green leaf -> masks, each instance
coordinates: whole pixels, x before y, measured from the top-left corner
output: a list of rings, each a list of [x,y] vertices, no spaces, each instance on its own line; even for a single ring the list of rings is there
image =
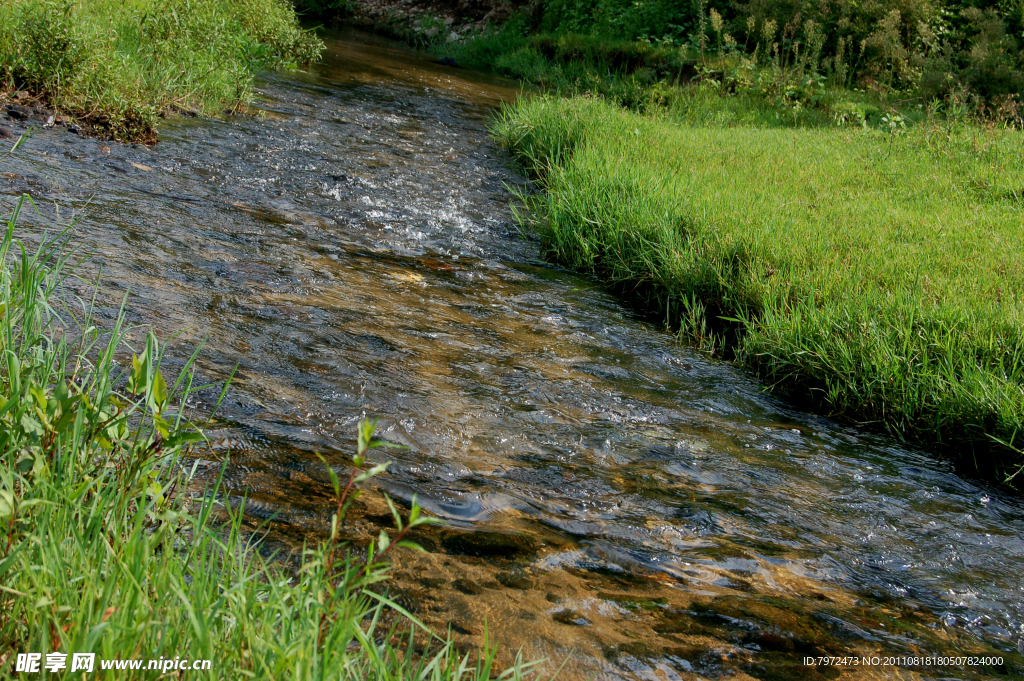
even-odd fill
[[[57,400],[58,404],[62,404],[68,399],[69,391],[67,384],[61,381],[56,384],[52,394],[53,399]]]
[[[38,421],[28,414],[23,414],[19,422],[22,428],[25,433],[39,437],[41,437],[44,433],[43,427]]]
[[[162,417],[159,413],[155,413],[153,417],[155,425],[162,438],[167,439],[170,433],[170,425],[167,420]]]
[[[165,449],[169,449],[180,446],[204,441],[204,437],[201,433],[193,431],[178,432],[165,439],[164,444]]]
[[[72,396],[61,403],[59,407],[60,415],[57,420],[53,425],[53,429],[58,432],[62,431],[73,421],[75,414],[75,405],[81,400],[81,396]]]
[[[398,530],[401,531],[403,527],[401,517],[394,504],[391,498],[388,494],[383,495],[390,509],[392,515],[394,519]]]
[[[326,468],[332,483],[332,486],[335,492],[336,497],[340,497],[341,491],[340,482],[336,473],[330,465],[326,461],[323,456],[318,453],[315,455],[319,458]]]
[[[158,504],[162,504],[164,500],[163,494],[162,493],[164,488],[155,481],[151,481],[147,488],[148,493],[153,497]]]
[[[45,410],[47,407],[47,397],[42,387],[33,385],[29,389],[30,394],[34,397],[39,408]]]
[[[378,447],[382,447],[396,449],[408,449],[409,447],[403,444],[395,443],[380,439],[378,439],[371,442],[370,447],[374,448]]]
[[[366,471],[361,472],[354,480],[355,483],[360,483],[384,473],[387,469],[391,462],[376,465]]]
[[[364,418],[358,423],[358,430],[357,457],[364,457],[366,452],[372,445],[373,436],[375,431],[378,420],[376,419],[371,420]],[[361,465],[361,462],[356,464]]]
[[[396,546],[411,549],[415,551],[423,553],[427,553],[426,549],[417,543],[409,540],[402,540],[397,543]]]
[[[8,377],[11,387],[11,394],[15,395],[21,392],[21,367],[19,359],[12,351],[7,350]]]
[[[126,390],[132,394],[139,394],[142,390],[144,384],[143,371],[143,363],[138,356],[133,355],[132,362],[132,370],[126,382]]]
[[[168,396],[166,383],[160,371],[156,370],[153,385],[153,400],[158,411],[162,411],[167,403]]]

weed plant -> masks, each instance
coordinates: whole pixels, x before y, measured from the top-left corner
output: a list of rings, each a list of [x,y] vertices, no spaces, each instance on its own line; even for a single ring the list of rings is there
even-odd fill
[[[257,71],[317,61],[323,44],[312,34],[300,28],[292,5],[286,0],[14,0],[6,0],[0,4],[0,89],[25,91],[110,137],[138,141],[153,141],[156,116],[170,111],[209,112],[242,106],[252,98],[252,81]]]
[[[1024,156],[1018,132],[942,123],[909,128],[894,120],[885,132],[870,129],[814,130],[683,126],[631,113],[597,99],[536,97],[503,109],[493,132],[540,182],[545,193],[526,197],[525,223],[539,232],[548,255],[581,270],[592,272],[638,299],[645,310],[678,326],[683,336],[756,370],[771,387],[808,401],[832,414],[882,425],[893,433],[943,448],[963,463],[1011,483],[1024,462],[1019,450],[1024,424],[1024,274],[1018,264],[1024,260]]]
[[[706,48],[702,53],[697,47],[613,39],[587,34],[531,34],[522,18],[456,45],[427,45],[436,52],[453,53],[460,63],[492,71],[564,96],[590,95],[641,113],[655,113],[689,125],[758,125],[776,127],[821,127],[878,126],[886,110],[898,110],[907,122],[923,118],[924,110],[916,100],[908,105],[884,105],[879,96],[850,88],[844,77],[822,75],[820,63],[801,51],[799,45],[780,55],[765,57],[756,43],[748,56],[733,42]]]
[[[1024,53],[1013,36],[1024,15],[999,5],[987,9],[955,3],[891,0],[869,3],[837,2],[819,6],[769,0],[739,4],[716,1],[631,3],[624,0],[590,0],[572,3],[546,0],[498,27],[452,45],[437,37],[431,49],[453,54],[460,63],[493,71],[563,95],[595,95],[639,112],[665,112],[683,123],[829,127],[863,126],[886,127],[886,118],[897,112],[903,120],[915,122],[939,111],[955,117],[969,116],[1016,127],[1024,127]]]
[[[453,680],[492,679],[493,649],[462,657],[383,596],[368,589],[387,577],[387,555],[401,545],[410,551],[409,531],[426,522],[415,501],[405,522],[392,505],[398,530],[361,549],[345,545],[341,530],[348,507],[359,494],[359,486],[386,468],[365,463],[368,450],[379,445],[372,422],[360,423],[358,448],[346,477],[329,468],[335,499],[329,538],[304,553],[297,573],[263,557],[241,523],[243,509],[220,506],[216,483],[195,495],[196,481],[179,466],[186,447],[204,439],[183,406],[194,392],[193,354],[173,382],[162,377],[163,346],[150,334],[141,348],[130,348],[122,316],[109,330],[100,330],[91,319],[91,300],[76,298],[67,285],[75,270],[66,232],[31,251],[13,238],[18,212],[28,205],[23,197],[0,242],[0,535],[0,678],[13,677],[17,653],[92,652],[100,659],[211,659],[211,670],[186,672],[193,678]],[[154,678],[153,671],[103,670],[97,660],[92,678]],[[518,664],[501,678],[521,678],[529,665]]]

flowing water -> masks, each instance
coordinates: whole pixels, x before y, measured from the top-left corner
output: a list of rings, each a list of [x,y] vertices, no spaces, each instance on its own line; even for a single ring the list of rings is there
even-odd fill
[[[75,235],[118,295],[129,289],[128,315],[165,336],[181,332],[170,353],[179,358],[205,338],[200,368],[205,379],[223,378],[237,362],[238,375],[221,415],[228,423],[198,465],[213,472],[229,452],[225,484],[255,522],[266,520],[274,546],[296,546],[323,536],[329,517],[327,478],[316,452],[341,469],[360,416],[380,416],[383,436],[409,449],[388,451],[395,462],[380,486],[400,499],[418,498],[451,525],[420,537],[433,553],[399,558],[391,593],[426,622],[453,634],[464,649],[482,644],[484,626],[505,648],[558,664],[572,651],[562,678],[834,678],[841,674],[882,678],[1006,678],[1024,671],[1018,642],[1024,635],[1024,502],[957,475],[948,465],[887,439],[792,410],[731,364],[706,358],[627,310],[592,281],[546,265],[514,225],[509,188],[526,187],[485,131],[495,106],[516,96],[514,84],[433,63],[403,48],[355,33],[331,39],[325,61],[312,72],[271,74],[261,83],[260,115],[166,122],[156,147],[133,147],[80,138],[60,128],[41,131],[3,165],[0,186],[6,204],[23,191],[33,193],[49,223],[55,212],[83,215]],[[1003,665],[909,663],[832,668],[803,666],[804,655],[969,655],[1001,655]],[[374,532],[382,511],[373,501],[352,531]],[[119,299],[103,300],[101,315],[115,316]]]

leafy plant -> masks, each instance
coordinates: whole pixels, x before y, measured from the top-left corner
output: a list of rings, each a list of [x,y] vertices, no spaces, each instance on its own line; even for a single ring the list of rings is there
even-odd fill
[[[10,67],[13,77],[27,87],[45,96],[59,96],[63,89],[71,85],[84,61],[89,57],[86,43],[74,14],[74,3],[69,0],[36,0],[20,8],[20,29],[15,36],[14,46],[18,53]]]
[[[296,66],[317,61],[324,44],[311,33],[301,28],[289,0],[170,0],[164,3],[153,0],[10,0],[0,4],[0,89],[23,89],[101,135],[131,141],[154,142],[157,115],[181,110],[210,112],[241,108],[251,100],[254,75],[264,69]]]
[[[349,508],[363,492],[358,486],[385,472],[390,463],[382,463],[365,468],[368,451],[378,447],[400,447],[392,443],[374,438],[377,420],[362,419],[357,428],[357,449],[352,458],[352,469],[344,486],[334,469],[321,457],[330,478],[334,494],[335,510],[331,517],[329,538],[323,564],[325,589],[328,601],[353,590],[360,590],[387,577],[388,566],[382,559],[397,546],[422,551],[422,547],[406,538],[412,530],[423,525],[442,523],[441,519],[421,515],[421,509],[414,494],[409,515],[405,523],[391,498],[385,494],[385,498],[397,528],[397,534],[392,538],[384,529],[366,548],[365,558],[355,563],[348,554],[341,560],[341,549],[348,546],[341,533]],[[320,620],[321,641],[332,624],[331,609],[323,609]],[[303,569],[320,564],[320,556],[313,563],[307,562]]]

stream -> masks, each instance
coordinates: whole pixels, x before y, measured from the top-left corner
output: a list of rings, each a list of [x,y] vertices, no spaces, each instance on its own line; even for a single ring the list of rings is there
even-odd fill
[[[219,380],[239,365],[212,444],[194,464],[209,479],[227,456],[224,488],[278,549],[324,538],[330,518],[329,484],[318,454],[342,471],[362,416],[378,417],[381,436],[409,448],[385,452],[393,464],[378,486],[406,504],[415,492],[425,508],[449,523],[420,537],[430,554],[399,556],[389,591],[403,606],[468,650],[497,640],[504,665],[521,649],[524,659],[546,659],[551,672],[570,656],[560,678],[642,679],[743,678],[1009,678],[1024,672],[1024,500],[959,475],[947,463],[888,438],[795,410],[768,394],[749,374],[679,343],[659,325],[638,317],[594,281],[544,263],[534,242],[519,233],[510,204],[528,185],[486,133],[495,107],[518,96],[517,84],[442,65],[401,46],[356,32],[328,36],[324,62],[310,71],[267,74],[259,83],[258,115],[165,121],[153,148],[83,139],[61,127],[38,131],[17,154],[0,160],[0,200],[8,214],[15,196],[32,193],[44,218],[25,217],[20,234],[37,241],[41,226],[80,217],[73,241],[90,252],[89,277],[101,272],[107,287],[98,316],[112,320],[126,291],[128,319],[173,340],[167,357],[180,363],[201,342],[201,378]],[[385,526],[381,502],[366,502],[352,530],[367,536]],[[804,656],[877,656],[880,661],[839,668],[804,665]],[[886,657],[996,655],[998,664],[903,659],[885,666]],[[202,412],[217,395],[208,390],[193,405]]]

